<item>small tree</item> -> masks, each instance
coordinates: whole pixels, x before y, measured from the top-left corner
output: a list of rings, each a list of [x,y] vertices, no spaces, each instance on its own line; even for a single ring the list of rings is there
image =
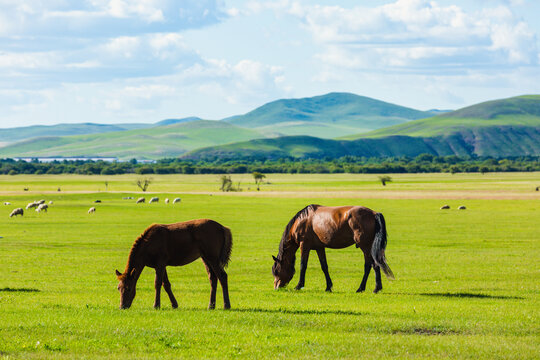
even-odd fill
[[[140,178],[135,181],[136,185],[144,192],[146,191],[148,187],[151,183],[152,182],[152,178],[148,178],[144,177],[145,178]]]
[[[231,189],[233,186],[232,180],[230,176],[224,175],[223,174],[220,178],[221,184],[220,190],[226,192],[231,191]]]
[[[257,186],[257,191],[260,191],[260,185],[265,177],[266,177],[265,175],[259,172],[253,172],[252,174],[254,178],[255,182],[255,183]]]
[[[384,175],[386,176],[379,176],[379,180],[380,180],[382,185],[385,186],[386,186],[387,181],[388,182],[392,182],[392,178],[390,176]]]
[[[234,187],[231,177],[232,176],[223,175],[220,177],[221,185],[220,190],[224,191],[225,192],[234,191],[234,192],[238,191],[242,191],[240,186],[240,182],[238,182],[237,187]]]

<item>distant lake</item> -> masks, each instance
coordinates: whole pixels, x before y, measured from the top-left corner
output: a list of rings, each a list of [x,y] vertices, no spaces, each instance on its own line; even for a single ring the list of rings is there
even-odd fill
[[[125,162],[128,160],[120,160],[116,157],[16,157],[12,159],[18,161],[20,160],[28,162],[37,161],[46,163],[56,161],[60,162],[65,161],[93,161],[116,162]],[[157,161],[153,160],[141,159],[137,159],[137,163],[154,163]]]

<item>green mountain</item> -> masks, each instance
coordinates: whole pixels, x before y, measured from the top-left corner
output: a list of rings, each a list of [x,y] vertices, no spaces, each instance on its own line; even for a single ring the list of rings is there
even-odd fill
[[[482,103],[426,119],[416,120],[363,134],[351,136],[336,140],[327,140],[310,137],[284,137],[276,139],[263,139],[196,150],[184,156],[188,158],[203,159],[252,157],[259,158],[297,157],[302,158],[340,157],[347,155],[375,157],[388,156],[416,156],[422,153],[437,155],[457,155],[462,156],[475,155],[501,157],[531,155],[540,155],[540,95],[530,95]]]
[[[341,138],[349,140],[370,137],[382,137],[394,135],[419,136],[430,137],[465,131],[471,131],[474,127],[476,133],[482,132],[481,128],[497,126],[502,128],[519,126],[540,127],[540,95],[527,95],[522,96],[485,102],[435,116],[385,128],[366,133],[346,136]]]
[[[0,142],[10,143],[22,140],[37,137],[78,135],[103,133],[128,130],[149,127],[153,124],[113,124],[81,123],[79,124],[69,124],[45,125],[39,125],[23,127],[10,128],[0,129]]]
[[[119,131],[97,134],[55,137],[43,137],[26,140],[0,148],[0,157],[20,157],[93,156],[116,157],[123,159],[138,158],[157,159],[167,157],[176,157],[186,152],[197,148],[253,139],[263,137],[260,133],[251,129],[246,129],[221,121],[197,120],[198,121],[183,122],[170,125],[123,131]]]
[[[298,99],[283,99],[268,103],[244,115],[231,117],[223,120],[239,126],[256,129],[266,134],[273,135],[307,135],[330,138],[352,134],[358,132],[364,132],[384,127],[407,122],[411,120],[432,116],[433,112],[424,112],[349,93],[330,93],[325,95]]]

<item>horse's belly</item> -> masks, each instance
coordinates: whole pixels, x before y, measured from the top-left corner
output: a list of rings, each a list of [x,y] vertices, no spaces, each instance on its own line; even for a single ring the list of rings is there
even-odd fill
[[[315,231],[317,238],[318,242],[320,242],[320,247],[324,247],[328,248],[339,249],[345,248],[354,244],[354,241],[352,235],[349,231],[341,229],[335,229],[338,231],[328,231],[328,229],[319,229],[319,231]]]
[[[178,246],[172,246],[170,249],[170,256],[167,264],[170,266],[180,266],[188,264],[194,261],[200,257],[200,253],[198,248],[192,243],[188,244],[178,244]]]

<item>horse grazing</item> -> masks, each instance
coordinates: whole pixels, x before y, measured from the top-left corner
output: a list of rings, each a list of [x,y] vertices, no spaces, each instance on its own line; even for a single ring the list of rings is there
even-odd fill
[[[341,249],[354,244],[362,249],[365,261],[363,278],[357,292],[363,292],[372,266],[376,275],[376,286],[374,292],[376,293],[382,290],[382,286],[380,269],[382,269],[388,278],[394,279],[394,275],[385,260],[385,250],[387,242],[387,235],[385,221],[383,215],[365,207],[355,206],[328,207],[317,205],[309,205],[297,213],[288,223],[283,233],[277,257],[273,256],[274,262],[272,269],[275,289],[286,286],[292,279],[295,272],[295,258],[297,250],[301,248],[300,276],[299,281],[295,289],[299,290],[305,286],[305,276],[310,250],[316,250],[326,281],[326,291],[331,291],[333,285],[328,272],[328,267],[326,259],[325,248]]]
[[[228,228],[212,220],[206,219],[201,219],[171,224],[152,224],[134,241],[125,270],[122,274],[116,269],[116,274],[119,281],[118,289],[121,295],[120,309],[130,308],[135,296],[137,281],[144,267],[147,266],[155,269],[155,297],[154,308],[160,308],[160,294],[162,284],[169,297],[173,308],[177,308],[178,304],[172,292],[166,269],[166,266],[181,266],[191,263],[200,257],[205,265],[209,278],[211,286],[209,309],[215,309],[217,283],[218,279],[223,291],[224,309],[230,309],[227,275],[224,269],[229,262],[232,248],[232,235]]]

